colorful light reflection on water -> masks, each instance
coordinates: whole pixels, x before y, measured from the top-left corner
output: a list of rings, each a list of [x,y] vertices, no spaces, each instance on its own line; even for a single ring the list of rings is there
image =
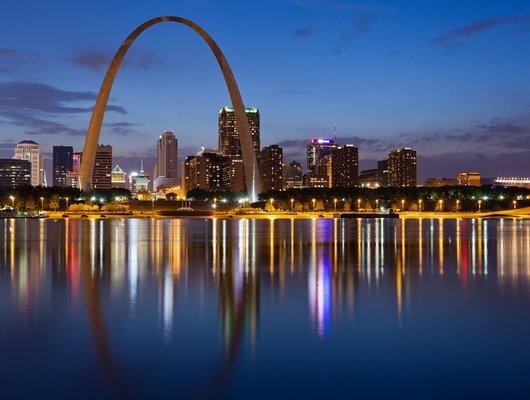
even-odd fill
[[[60,398],[172,397],[176,396],[233,398],[264,397],[386,397],[402,395],[413,398],[482,397],[526,397],[530,392],[527,339],[530,335],[530,221],[513,219],[431,219],[386,220],[382,219],[232,220],[131,219],[125,220],[0,220],[0,352],[4,385],[0,387],[1,398],[47,397]]]

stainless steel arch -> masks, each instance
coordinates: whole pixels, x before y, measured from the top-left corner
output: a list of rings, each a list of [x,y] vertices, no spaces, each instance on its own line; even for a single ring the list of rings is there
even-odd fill
[[[133,42],[143,31],[156,24],[166,22],[175,22],[188,26],[201,36],[206,42],[215,56],[223,74],[229,93],[238,126],[239,139],[241,143],[244,168],[247,181],[247,190],[250,201],[258,201],[258,195],[261,191],[261,183],[256,156],[243,102],[236,82],[230,67],[226,59],[218,46],[209,34],[199,26],[193,22],[184,18],[173,16],[160,16],[147,21],[137,27],[125,40],[117,51],[108,68],[100,88],[92,114],[85,140],[79,178],[81,189],[85,190],[89,189],[92,178],[94,164],[102,123],[111,89],[116,75],[126,53]]]

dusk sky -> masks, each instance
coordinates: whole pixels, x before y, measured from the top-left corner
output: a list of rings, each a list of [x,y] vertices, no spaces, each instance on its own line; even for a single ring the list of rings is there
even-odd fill
[[[210,33],[223,50],[233,70],[246,105],[260,108],[262,146],[277,143],[284,147],[284,159],[304,162],[307,138],[331,136],[335,126],[339,142],[358,144],[362,168],[371,168],[394,147],[411,146],[418,150],[420,182],[429,177],[453,176],[461,169],[477,170],[485,177],[505,175],[530,176],[530,1],[349,1],[345,0],[193,1],[147,1],[142,4],[130,1],[45,1],[3,0],[0,16],[0,157],[11,157],[15,143],[27,137],[41,144],[48,156],[47,173],[51,182],[50,154],[52,145],[72,145],[80,152],[95,97],[110,58],[130,31],[145,20],[162,15],[177,15],[196,21]],[[200,146],[217,146],[217,111],[230,100],[217,64],[205,43],[186,27],[169,23],[150,28],[133,45],[115,82],[100,142],[113,145],[115,162],[129,170],[138,166],[142,156],[151,169],[157,136],[164,130],[173,130],[178,138],[182,156],[196,153]]]

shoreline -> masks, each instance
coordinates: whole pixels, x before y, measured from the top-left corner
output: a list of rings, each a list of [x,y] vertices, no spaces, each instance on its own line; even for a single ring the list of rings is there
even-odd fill
[[[147,212],[119,213],[80,213],[48,212],[42,219],[51,219],[57,220],[62,219],[148,219],[203,219],[207,218],[226,219],[308,219],[325,218],[329,219],[340,218],[340,212],[307,212],[299,213],[287,212],[265,213],[244,213],[229,212],[223,213],[219,212],[213,213],[183,215],[160,215],[156,212]],[[505,218],[530,219],[530,208],[517,210],[509,210],[490,212],[417,212],[400,212],[396,213],[398,219],[466,219],[489,218]],[[372,216],[366,213],[361,216],[353,216],[344,219],[373,218],[383,218],[387,219],[388,217],[375,214]],[[7,216],[3,219],[17,218],[18,219],[41,219],[39,216],[29,217],[19,217]]]

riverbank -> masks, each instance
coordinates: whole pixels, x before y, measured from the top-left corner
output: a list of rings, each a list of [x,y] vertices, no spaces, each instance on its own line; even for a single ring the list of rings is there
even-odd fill
[[[241,213],[236,211],[199,213],[184,213],[169,215],[155,211],[141,211],[143,212],[119,213],[106,213],[102,212],[78,213],[50,212],[46,213],[46,218],[53,219],[114,219],[137,218],[156,218],[160,219],[173,218],[185,218],[200,219],[207,218],[230,219],[268,219],[272,218],[279,219],[302,219],[325,218],[340,218],[341,212],[269,212],[261,211]],[[485,218],[530,218],[530,207],[525,208],[490,212],[403,212],[396,213],[398,217],[404,219],[435,218],[462,219]],[[384,217],[387,215],[363,213],[359,218],[373,218]],[[350,218],[357,218],[354,213]]]

